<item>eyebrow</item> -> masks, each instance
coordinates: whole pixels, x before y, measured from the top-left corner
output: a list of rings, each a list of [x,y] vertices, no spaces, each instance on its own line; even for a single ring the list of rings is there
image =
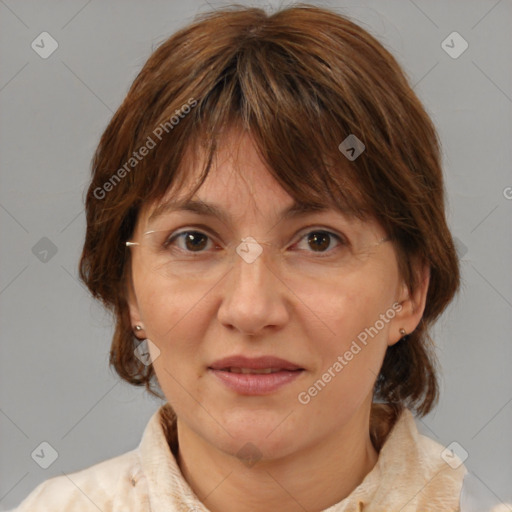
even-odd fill
[[[158,206],[149,217],[148,222],[154,221],[161,216],[168,213],[184,211],[189,211],[201,215],[217,218],[226,224],[230,224],[230,217],[227,212],[215,204],[200,200],[185,199],[179,200],[176,199],[167,201]],[[294,201],[291,205],[281,211],[280,218],[284,220],[304,216],[313,213],[322,212],[331,209],[326,205],[321,205]]]

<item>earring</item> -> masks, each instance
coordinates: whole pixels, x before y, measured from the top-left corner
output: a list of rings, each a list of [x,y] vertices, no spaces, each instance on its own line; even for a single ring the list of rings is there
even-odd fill
[[[135,325],[134,328],[137,332],[141,331],[142,329],[143,328],[139,325]]]
[[[405,337],[407,334],[406,330],[404,328],[400,328],[399,331],[400,335],[403,337]]]

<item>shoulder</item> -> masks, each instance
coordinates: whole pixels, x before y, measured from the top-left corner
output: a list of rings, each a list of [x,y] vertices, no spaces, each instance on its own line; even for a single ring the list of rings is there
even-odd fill
[[[138,448],[74,473],[60,475],[49,479],[39,484],[19,506],[12,512],[41,512],[52,511],[81,512],[97,511],[108,512],[121,509],[136,512],[147,510],[146,503],[147,497],[144,478],[139,459]]]

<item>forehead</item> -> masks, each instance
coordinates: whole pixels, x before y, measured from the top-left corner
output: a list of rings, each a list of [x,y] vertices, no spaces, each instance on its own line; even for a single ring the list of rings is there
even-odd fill
[[[302,209],[318,210],[327,208],[327,203],[319,204],[312,201],[309,205],[297,201],[283,188],[269,171],[268,167],[260,157],[252,138],[246,134],[239,137],[232,132],[224,139],[224,143],[215,154],[205,180],[194,194],[193,192],[206,160],[204,155],[189,154],[183,159],[180,184],[167,191],[162,199],[146,207],[147,219],[153,219],[162,213],[178,210],[187,210],[205,214],[212,214],[222,218],[221,208],[229,211],[232,216],[241,215],[249,210],[258,211],[275,211],[286,209],[286,214],[292,214]],[[213,202],[217,206],[210,206]]]
[[[317,194],[313,199],[309,193],[289,193],[279,182],[275,175],[261,157],[253,138],[246,132],[242,132],[232,129],[219,139],[219,143],[209,163],[204,145],[191,143],[180,165],[177,178],[159,199],[145,204],[140,212],[138,221],[142,224],[147,225],[155,222],[158,218],[178,212],[190,212],[218,219],[229,225],[249,216],[260,216],[267,218],[269,222],[304,217],[312,213],[331,212],[341,214],[347,218],[355,219],[356,215],[339,202],[335,203],[326,191],[324,198]],[[296,175],[295,185],[300,187],[301,179],[307,180],[299,171]],[[199,180],[206,168],[206,173],[203,181],[199,186]]]

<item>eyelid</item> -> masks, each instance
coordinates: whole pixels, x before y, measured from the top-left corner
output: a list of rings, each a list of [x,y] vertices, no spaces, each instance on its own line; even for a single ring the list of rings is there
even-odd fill
[[[202,232],[213,236],[219,238],[218,233],[207,225],[199,224],[190,224],[192,225],[187,225],[181,228],[173,229],[175,230],[170,230],[170,236],[174,236],[178,234],[195,231]]]

